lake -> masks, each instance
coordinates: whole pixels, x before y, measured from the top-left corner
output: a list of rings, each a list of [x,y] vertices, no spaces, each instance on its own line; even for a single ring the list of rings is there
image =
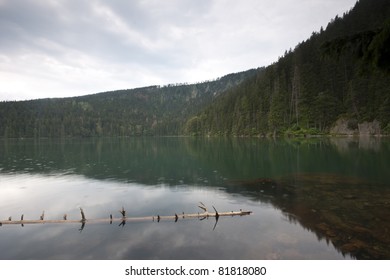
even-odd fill
[[[146,138],[36,139],[0,139],[0,221],[13,220],[37,220],[45,210],[45,220],[61,220],[66,213],[68,219],[81,219],[80,210],[81,206],[87,218],[86,223],[54,223],[14,225],[4,224],[0,225],[0,259],[147,259],[390,259],[390,138],[332,138],[284,139],[152,137]],[[123,223],[115,222],[88,223],[88,219],[121,217],[120,210],[124,207],[127,217],[166,216],[203,212],[198,206],[201,202],[213,213],[213,206],[220,212],[245,210],[252,211],[251,215],[200,219],[150,220]]]

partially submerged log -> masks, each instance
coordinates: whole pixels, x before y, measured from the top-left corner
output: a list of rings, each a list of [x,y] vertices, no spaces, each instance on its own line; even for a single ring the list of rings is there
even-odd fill
[[[244,211],[240,209],[239,211],[222,212],[218,212],[213,205],[215,212],[208,212],[206,208],[202,202],[199,207],[205,212],[201,213],[183,214],[179,216],[175,213],[174,215],[163,216],[159,215],[154,216],[134,217],[128,217],[124,214],[126,213],[123,207],[121,211],[119,211],[123,216],[119,218],[115,218],[110,214],[109,218],[93,219],[87,219],[85,214],[82,208],[80,208],[81,215],[81,219],[67,219],[67,215],[65,214],[62,219],[46,220],[43,217],[43,213],[40,218],[41,219],[33,220],[24,219],[24,215],[22,215],[20,220],[13,220],[11,219],[0,221],[0,225],[12,225],[41,224],[62,224],[79,223],[83,224],[88,223],[108,223],[119,222],[123,226],[127,222],[157,221],[157,222],[170,220],[176,222],[180,219],[203,219],[211,217],[214,217],[218,220],[219,217],[233,216],[243,216],[250,215],[253,211]]]

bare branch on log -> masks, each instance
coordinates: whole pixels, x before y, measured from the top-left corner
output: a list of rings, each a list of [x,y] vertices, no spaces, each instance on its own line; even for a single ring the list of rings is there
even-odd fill
[[[217,219],[219,217],[219,213],[218,212],[214,206],[212,206],[214,209],[215,211],[215,215]]]
[[[122,215],[123,218],[126,218],[126,211],[125,211],[123,206],[122,205],[122,210],[119,210],[119,211]]]
[[[201,201],[199,206],[198,204],[198,206],[199,208],[203,210],[205,211],[203,212],[208,212],[206,207]]]
[[[40,220],[44,221],[42,220],[44,220],[45,211],[43,211],[41,217],[40,215]]]
[[[86,219],[83,209],[80,207],[81,214],[82,218],[82,221],[85,221]]]

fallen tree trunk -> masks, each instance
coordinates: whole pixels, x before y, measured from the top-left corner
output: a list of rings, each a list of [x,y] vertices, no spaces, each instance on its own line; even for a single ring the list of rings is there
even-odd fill
[[[82,208],[80,208],[81,214],[81,219],[72,220],[68,220],[66,213],[62,219],[50,220],[44,220],[44,214],[37,220],[25,220],[23,214],[19,220],[12,220],[11,217],[7,220],[0,221],[0,225],[15,225],[38,224],[57,224],[80,223],[84,224],[87,223],[108,223],[119,222],[124,225],[127,222],[135,222],[148,221],[159,222],[163,220],[167,221],[172,220],[176,222],[180,219],[195,219],[193,218],[202,219],[213,217],[217,218],[224,216],[244,216],[249,215],[253,212],[249,211],[242,211],[240,208],[240,211],[219,212],[214,208],[215,212],[208,212],[206,207],[201,203],[200,208],[204,210],[204,213],[199,213],[185,214],[185,213],[166,216],[162,216],[158,215],[154,216],[134,217],[128,217],[124,214],[126,213],[123,207],[119,212],[123,215],[119,218],[115,218],[110,214],[109,218],[93,219],[87,219],[85,214]]]

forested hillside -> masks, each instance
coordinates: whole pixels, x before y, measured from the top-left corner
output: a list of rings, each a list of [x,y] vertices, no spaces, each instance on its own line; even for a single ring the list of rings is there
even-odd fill
[[[361,0],[356,3],[355,7],[341,17],[337,16],[325,28],[313,33],[311,37],[285,53],[273,64],[267,67],[228,75],[217,80],[189,85],[152,86],[138,89],[122,90],[72,98],[46,99],[16,102],[0,102],[0,137],[80,137],[103,136],[168,135],[226,135],[241,136],[275,134],[301,134],[336,133],[347,129],[352,132],[360,131],[364,123],[371,122],[378,124],[373,133],[390,134],[390,0]]]
[[[184,84],[180,85],[154,86],[125,90],[121,90],[71,98],[44,99],[14,102],[0,102],[0,137],[10,138],[15,137],[76,137],[109,136],[164,135],[176,135],[181,134],[181,128],[189,116],[197,113],[219,95],[228,89],[234,87],[255,74],[258,70],[249,70],[244,72],[230,74],[216,80],[190,85]]]
[[[381,133],[390,133],[390,0],[360,0],[353,9],[341,17],[337,16],[328,25],[324,31],[314,32],[311,37],[283,55],[278,61],[237,87],[229,90],[226,94],[222,95],[203,111],[187,121],[185,128],[186,134],[197,135],[263,135],[270,133],[304,134],[309,133],[328,133],[337,120],[343,119],[351,131],[358,129],[360,123],[377,120],[381,127]]]

